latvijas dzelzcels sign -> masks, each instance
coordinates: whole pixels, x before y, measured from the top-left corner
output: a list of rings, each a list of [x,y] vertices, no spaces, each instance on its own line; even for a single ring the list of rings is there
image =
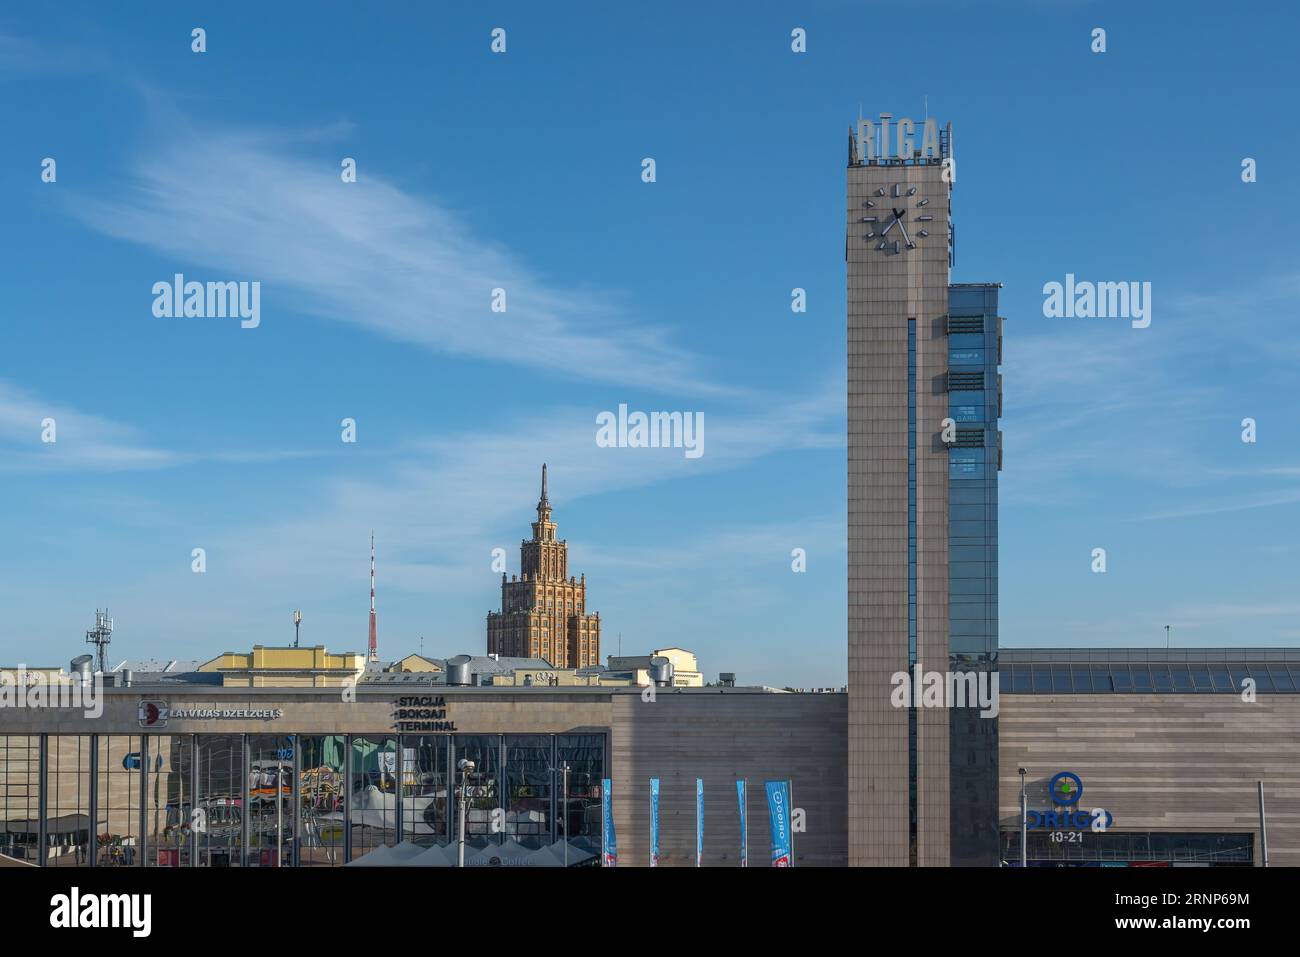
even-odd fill
[[[284,711],[280,708],[171,708],[165,701],[154,699],[142,699],[138,706],[138,719],[141,727],[149,728],[166,727],[169,720],[277,720],[283,717]]]

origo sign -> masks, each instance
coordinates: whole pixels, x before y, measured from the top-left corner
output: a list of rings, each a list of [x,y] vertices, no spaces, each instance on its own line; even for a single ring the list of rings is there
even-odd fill
[[[1084,830],[1105,831],[1113,825],[1113,816],[1103,808],[1084,809],[1080,804],[1083,792],[1083,785],[1080,777],[1073,772],[1061,771],[1049,781],[1048,792],[1056,807],[1050,810],[1041,811],[1030,809],[1026,811],[1026,826],[1030,829],[1073,830]]]

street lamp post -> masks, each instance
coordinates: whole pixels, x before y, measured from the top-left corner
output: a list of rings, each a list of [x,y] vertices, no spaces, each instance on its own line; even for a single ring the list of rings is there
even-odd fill
[[[467,779],[468,774],[473,772],[476,764],[471,760],[462,758],[457,764],[462,774],[462,779],[460,791],[459,816],[458,867],[464,868],[465,864]]]
[[[1262,779],[1257,782],[1259,809],[1262,859],[1262,867],[1269,867],[1269,860],[1267,834],[1265,813],[1264,784]]]
[[[283,759],[278,757],[276,767],[275,789],[276,811],[276,867],[282,867],[282,860],[284,847],[283,832],[284,818],[283,797],[284,781],[286,768]]]
[[[567,811],[568,797],[568,779],[570,768],[566,760],[562,765],[563,779],[563,810],[564,862],[566,870],[568,865],[568,851],[569,847],[567,826],[568,828],[568,815]]]

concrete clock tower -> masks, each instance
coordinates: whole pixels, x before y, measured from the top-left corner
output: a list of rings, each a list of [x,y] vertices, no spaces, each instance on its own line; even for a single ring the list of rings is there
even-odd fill
[[[947,708],[897,707],[891,702],[892,676],[917,669],[947,671],[950,666],[950,443],[943,442],[944,420],[949,417],[951,201],[954,170],[951,128],[881,113],[878,120],[861,120],[849,138],[846,217],[848,372],[848,490],[849,863],[857,866],[947,866],[956,859],[951,847],[950,716]],[[996,826],[989,819],[990,849],[996,855]]]

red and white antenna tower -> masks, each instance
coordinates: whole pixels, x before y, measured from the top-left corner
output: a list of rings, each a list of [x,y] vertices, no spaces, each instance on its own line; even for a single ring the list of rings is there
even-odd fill
[[[376,617],[375,596],[375,558],[374,535],[372,530],[371,536],[370,573],[371,588],[370,594],[369,638],[368,651],[368,662],[378,662]]]

